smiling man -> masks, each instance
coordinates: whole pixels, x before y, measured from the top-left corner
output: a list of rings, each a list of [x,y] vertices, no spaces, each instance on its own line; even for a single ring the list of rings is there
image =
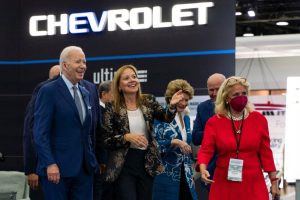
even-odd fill
[[[94,97],[87,89],[78,83],[83,80],[84,75],[87,68],[86,63],[85,55],[80,47],[73,46],[69,46],[62,51],[60,57],[60,65],[62,73],[61,77],[54,81],[45,85],[41,88],[37,98],[35,107],[34,138],[38,158],[37,172],[41,179],[45,200],[88,199],[92,200],[92,179],[97,163],[93,150],[94,128],[94,124],[92,108],[94,104],[92,100],[99,97]]]

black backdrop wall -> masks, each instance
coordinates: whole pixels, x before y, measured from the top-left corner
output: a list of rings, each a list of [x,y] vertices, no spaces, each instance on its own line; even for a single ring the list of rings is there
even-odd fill
[[[198,3],[205,1],[197,0],[154,1],[138,0],[90,1],[80,0],[76,1],[68,0],[61,1],[55,0],[50,1],[44,0],[2,0],[0,10],[0,23],[2,27],[0,33],[0,113],[0,150],[6,157],[5,162],[0,162],[0,170],[23,170],[22,143],[22,138],[24,111],[33,89],[37,83],[47,79],[49,69],[52,65],[57,64],[60,52],[65,46],[74,45],[82,47],[86,54],[88,70],[85,78],[97,84],[104,80],[111,79],[114,71],[123,64],[134,64],[139,70],[139,77],[142,81],[142,88],[144,93],[152,93],[158,96],[162,96],[169,81],[176,78],[182,78],[188,80],[196,89],[196,95],[206,94],[206,79],[211,73],[219,72],[228,76],[234,74],[235,21],[234,12],[234,1],[213,0],[214,6],[207,8],[207,25],[197,25],[197,19],[200,9],[195,8],[183,10],[193,12],[194,17],[185,17],[181,19],[195,21],[195,25],[189,26],[141,29],[137,30],[122,30],[118,27],[116,31],[107,31],[107,27],[102,32],[92,32],[89,24],[78,25],[78,28],[87,28],[89,33],[60,35],[60,28],[56,29],[56,35],[38,36],[32,36],[29,32],[29,19],[33,16],[54,14],[60,21],[60,14],[65,13],[69,15],[73,13],[94,12],[99,21],[103,11],[115,9],[133,9],[131,8],[162,6],[162,21],[167,22],[172,21],[172,7],[176,4]],[[39,24],[39,30],[46,30],[47,22],[42,20]],[[88,21],[85,17],[78,19]]]

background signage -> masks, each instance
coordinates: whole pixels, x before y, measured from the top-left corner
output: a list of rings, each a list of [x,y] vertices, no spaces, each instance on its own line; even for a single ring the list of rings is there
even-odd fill
[[[64,47],[71,45],[76,45],[82,47],[86,55],[88,68],[85,78],[97,84],[101,81],[111,79],[115,70],[125,64],[134,64],[138,69],[143,93],[152,93],[157,96],[163,96],[167,85],[169,81],[178,78],[186,79],[195,87],[196,95],[206,94],[206,80],[209,75],[216,72],[223,73],[227,76],[234,74],[235,22],[235,1],[224,1],[220,0],[210,1],[183,0],[169,1],[124,0],[106,1],[74,1],[68,0],[60,1],[56,0],[50,1],[42,0],[38,1],[4,0],[0,9],[0,24],[5,27],[0,33],[0,93],[1,97],[0,104],[1,115],[0,120],[0,151],[7,156],[7,161],[0,163],[0,170],[22,170],[22,138],[24,111],[33,89],[37,83],[47,79],[49,67],[58,63],[59,54]],[[39,36],[33,36],[38,31],[47,31]],[[57,23],[49,27],[49,20]],[[120,13],[112,15],[109,11],[117,11]],[[44,16],[37,18],[31,18],[34,16]],[[66,18],[68,27],[63,19]],[[208,5],[202,3],[212,2]],[[151,19],[145,17],[152,15]]]

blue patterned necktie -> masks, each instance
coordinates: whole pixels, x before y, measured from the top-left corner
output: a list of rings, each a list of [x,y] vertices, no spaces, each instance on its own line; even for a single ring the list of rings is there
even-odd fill
[[[78,111],[80,118],[82,124],[83,122],[83,112],[80,100],[78,93],[78,88],[75,86],[72,87],[74,91],[74,100]]]

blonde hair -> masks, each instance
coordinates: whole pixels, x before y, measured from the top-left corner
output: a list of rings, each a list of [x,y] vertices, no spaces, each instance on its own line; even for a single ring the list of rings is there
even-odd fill
[[[190,99],[192,98],[194,94],[194,90],[192,86],[185,80],[181,79],[176,79],[174,80],[169,82],[169,83],[166,90],[165,95],[165,99],[167,104],[169,104],[172,97],[177,91],[181,90],[189,96],[189,100]]]
[[[120,106],[125,103],[124,96],[123,92],[119,89],[120,80],[121,76],[126,69],[128,69],[128,68],[133,70],[136,76],[137,76],[137,69],[132,65],[125,65],[121,67],[115,72],[114,77],[112,83],[112,87],[114,102],[114,108],[117,113],[119,113],[120,109]],[[139,106],[142,98],[141,88],[139,84],[139,88],[136,97],[138,107]]]
[[[239,84],[246,88],[247,92],[248,95],[250,90],[250,85],[248,81],[244,78],[236,76],[232,76],[228,78],[223,82],[218,91],[215,103],[215,113],[217,114],[226,115],[229,111],[229,107],[228,102],[226,102],[227,99],[230,91],[233,86]],[[248,101],[248,102],[245,109],[249,112],[251,112],[255,109],[254,108],[253,104]]]

